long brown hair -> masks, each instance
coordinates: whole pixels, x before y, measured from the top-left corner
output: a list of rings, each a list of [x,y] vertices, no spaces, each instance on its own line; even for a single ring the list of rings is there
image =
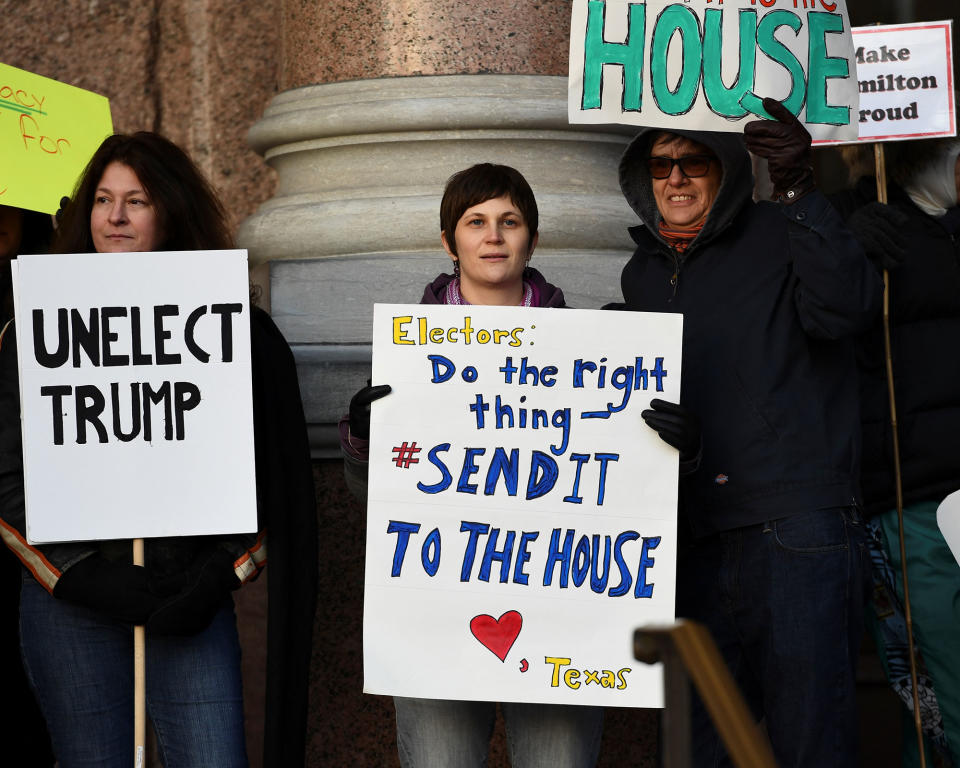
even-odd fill
[[[114,162],[129,166],[145,189],[157,213],[160,230],[165,236],[157,250],[208,250],[233,248],[233,242],[224,208],[212,187],[186,153],[175,144],[159,134],[144,131],[131,134],[116,134],[105,139],[86,167],[64,212],[51,249],[58,253],[94,252],[94,246],[90,230],[90,216],[97,188],[107,166]]]

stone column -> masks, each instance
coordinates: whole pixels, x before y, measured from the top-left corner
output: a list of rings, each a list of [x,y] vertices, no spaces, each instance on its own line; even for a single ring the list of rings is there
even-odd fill
[[[283,88],[250,131],[249,142],[279,174],[276,192],[241,228],[239,238],[255,265],[268,264],[271,312],[296,353],[313,448],[318,456],[335,454],[334,424],[368,374],[373,302],[418,302],[425,284],[450,267],[439,241],[439,201],[445,181],[454,172],[477,162],[499,162],[517,167],[531,183],[540,209],[540,242],[533,263],[564,290],[570,305],[592,309],[619,297],[619,272],[632,247],[626,229],[635,219],[619,192],[615,167],[632,129],[567,125],[566,80],[570,4],[556,0],[525,4],[495,0],[467,4],[459,0],[367,0],[343,5],[315,0],[283,0],[281,84]]]

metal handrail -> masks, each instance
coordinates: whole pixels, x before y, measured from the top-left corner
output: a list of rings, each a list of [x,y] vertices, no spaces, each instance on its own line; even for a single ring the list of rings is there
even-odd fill
[[[778,768],[767,737],[752,717],[747,706],[709,633],[701,624],[688,620],[677,620],[673,625],[658,627],[644,627],[636,630],[634,636],[634,657],[648,664],[662,662],[664,667],[665,701],[662,738],[664,768],[687,768],[691,765],[690,710],[689,682],[694,684],[735,766],[739,768]]]

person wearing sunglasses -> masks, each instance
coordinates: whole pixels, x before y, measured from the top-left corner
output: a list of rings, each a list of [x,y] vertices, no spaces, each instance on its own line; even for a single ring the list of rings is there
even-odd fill
[[[643,419],[681,453],[676,614],[705,624],[755,717],[764,721],[779,766],[856,766],[855,668],[861,634],[866,567],[863,530],[858,512],[859,412],[853,338],[871,326],[881,302],[882,284],[861,248],[813,182],[810,135],[781,103],[765,98],[763,107],[776,119],[751,121],[744,134],[644,128],[625,150],[619,169],[621,188],[641,223],[630,230],[637,247],[621,276],[626,310],[682,313],[684,325],[681,403],[652,402]],[[696,767],[729,764],[719,737],[699,699],[692,709],[692,753]],[[751,163],[747,149],[767,159],[775,200],[754,202]]]

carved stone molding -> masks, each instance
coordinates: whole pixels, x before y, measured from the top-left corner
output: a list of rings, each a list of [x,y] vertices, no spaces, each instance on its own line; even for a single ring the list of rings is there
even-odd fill
[[[450,266],[439,240],[439,203],[445,181],[454,172],[477,162],[497,162],[517,167],[532,185],[540,212],[540,238],[533,264],[564,290],[570,305],[590,309],[619,298],[619,271],[633,248],[626,228],[636,221],[620,192],[617,177],[618,159],[632,131],[626,127],[570,126],[566,117],[566,78],[525,75],[454,75],[363,80],[301,87],[278,94],[249,134],[249,142],[278,173],[277,192],[240,226],[239,243],[250,251],[252,265],[269,263],[271,312],[297,356],[307,414],[319,449],[332,446],[332,425],[346,408],[350,396],[368,377],[373,302],[418,302],[424,285]]]

